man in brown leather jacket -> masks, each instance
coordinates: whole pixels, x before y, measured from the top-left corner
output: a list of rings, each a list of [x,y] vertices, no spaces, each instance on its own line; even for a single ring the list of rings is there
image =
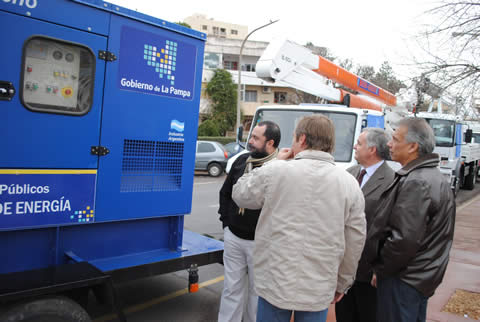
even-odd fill
[[[375,274],[372,283],[377,285],[377,321],[383,322],[426,321],[427,302],[441,282],[445,273],[453,240],[455,216],[455,202],[449,183],[438,170],[439,156],[432,153],[435,145],[435,138],[432,130],[424,119],[416,118],[409,118],[401,121],[389,144],[392,160],[399,162],[403,166],[397,173],[394,181],[381,197],[382,201],[377,214],[368,233],[365,251],[366,260],[373,266]]]

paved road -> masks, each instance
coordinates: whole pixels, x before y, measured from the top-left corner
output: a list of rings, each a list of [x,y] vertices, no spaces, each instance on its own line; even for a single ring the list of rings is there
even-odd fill
[[[175,322],[186,321],[193,322],[216,321],[221,293],[223,285],[223,266],[215,264],[199,268],[201,288],[197,294],[187,294],[188,273],[183,271],[118,285],[118,291],[129,322],[170,321]],[[218,239],[222,239],[223,233],[218,217],[218,193],[226,176],[214,178],[204,175],[196,174],[194,184],[192,214],[185,218],[185,227],[190,230],[212,236]],[[111,321],[117,321],[115,316],[107,314],[108,308],[104,306],[97,306],[93,305],[91,309],[95,311],[94,317],[96,322]],[[475,197],[480,191],[480,183],[478,183],[473,191],[461,190],[457,198],[457,206]]]

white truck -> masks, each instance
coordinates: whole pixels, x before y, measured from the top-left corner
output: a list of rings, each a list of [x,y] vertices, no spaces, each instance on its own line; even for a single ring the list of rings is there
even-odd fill
[[[467,125],[453,115],[427,112],[418,112],[415,117],[420,117],[425,119],[433,129],[435,135],[436,145],[434,150],[440,157],[440,170],[450,181],[452,189],[456,194],[460,188],[469,190],[473,189],[477,179],[478,173],[478,163],[480,159],[480,143],[466,142]]]
[[[281,137],[280,148],[291,146],[294,129],[299,119],[304,116],[316,113],[320,113],[327,116],[334,122],[336,139],[334,156],[336,163],[347,168],[355,163],[353,146],[364,127],[384,127],[384,113],[380,104],[364,96],[354,94],[328,84],[327,79],[323,75],[337,75],[335,80],[364,93],[376,93],[383,96],[383,100],[391,101],[395,96],[362,79],[325,59],[312,53],[304,47],[289,41],[274,41],[269,45],[256,65],[257,76],[268,81],[281,81],[288,84],[292,87],[319,97],[334,104],[313,104],[260,106],[256,112],[252,124],[252,129],[259,121],[270,120],[276,122],[281,128]],[[226,170],[228,174],[232,164],[236,159],[237,155],[229,159]]]
[[[435,152],[440,155],[440,168],[456,194],[460,188],[473,189],[476,179],[480,157],[480,144],[465,142],[461,123],[453,116],[437,113],[410,113],[408,109],[416,102],[418,95],[415,88],[398,97],[351,73],[320,56],[314,54],[304,47],[287,40],[282,41],[273,41],[267,48],[256,65],[257,76],[270,82],[281,81],[288,84],[292,87],[316,96],[334,104],[313,104],[261,106],[257,109],[252,124],[252,129],[259,121],[270,120],[280,125],[282,136],[279,148],[291,146],[293,131],[299,118],[314,113],[322,113],[334,121],[336,132],[336,143],[334,155],[337,164],[348,167],[356,163],[354,158],[353,147],[363,127],[377,127],[393,130],[397,121],[405,117],[421,117],[426,119],[434,130],[436,137],[436,145]],[[332,86],[326,79],[332,80],[352,90],[351,92]],[[228,171],[236,158],[231,158],[226,166]],[[396,170],[400,167],[398,163],[391,163]],[[449,129],[448,139],[443,133]],[[354,92],[366,94],[352,94]]]

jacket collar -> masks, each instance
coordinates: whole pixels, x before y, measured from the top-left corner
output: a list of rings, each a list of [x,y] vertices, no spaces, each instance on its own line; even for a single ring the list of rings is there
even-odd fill
[[[439,162],[439,155],[435,153],[431,153],[420,157],[412,161],[397,171],[397,174],[403,176],[408,174],[412,171],[419,168],[430,167],[434,167],[438,166]]]
[[[311,159],[318,160],[330,163],[334,165],[335,165],[334,159],[332,155],[326,152],[325,152],[318,150],[305,150],[300,152],[296,155],[294,159],[296,160],[301,159]]]

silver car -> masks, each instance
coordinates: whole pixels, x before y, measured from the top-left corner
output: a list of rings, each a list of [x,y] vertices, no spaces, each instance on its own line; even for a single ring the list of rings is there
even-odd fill
[[[228,157],[228,153],[227,152],[221,143],[213,141],[197,141],[197,145],[195,165],[195,170],[204,170],[208,171],[209,175],[215,177],[219,176],[224,172]]]

